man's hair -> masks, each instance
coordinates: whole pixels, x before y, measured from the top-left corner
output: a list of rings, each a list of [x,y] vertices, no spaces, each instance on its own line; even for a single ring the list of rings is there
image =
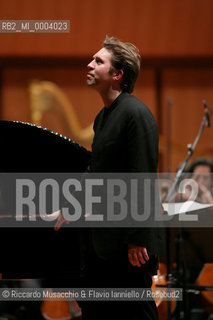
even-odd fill
[[[118,39],[114,37],[110,37],[106,36],[106,38],[103,43],[103,47],[112,52],[112,56],[111,61],[112,66],[109,72],[113,72],[115,70],[123,70],[123,77],[121,83],[121,90],[130,93],[133,91],[137,77],[138,77],[140,70],[141,59],[139,51],[134,45],[128,42],[123,42]]]
[[[185,171],[191,173],[193,173],[196,167],[202,165],[202,166],[206,166],[209,167],[211,173],[213,173],[213,160],[210,158],[198,158],[196,159],[189,164]]]

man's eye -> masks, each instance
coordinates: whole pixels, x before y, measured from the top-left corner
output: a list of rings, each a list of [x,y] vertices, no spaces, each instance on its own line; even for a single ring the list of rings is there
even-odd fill
[[[96,63],[99,64],[103,63],[102,62],[101,60],[97,59],[96,58]]]

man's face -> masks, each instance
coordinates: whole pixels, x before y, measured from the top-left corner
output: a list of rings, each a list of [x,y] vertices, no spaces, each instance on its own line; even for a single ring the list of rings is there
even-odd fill
[[[205,165],[200,165],[196,166],[193,172],[193,176],[192,177],[198,184],[199,185],[203,185],[207,188],[209,189],[211,185],[211,174],[209,166]]]
[[[105,48],[103,48],[97,52],[93,57],[93,60],[88,64],[87,83],[90,86],[92,86],[101,91],[108,88],[111,84],[113,79],[113,75],[110,71],[111,65],[111,57],[112,53]]]

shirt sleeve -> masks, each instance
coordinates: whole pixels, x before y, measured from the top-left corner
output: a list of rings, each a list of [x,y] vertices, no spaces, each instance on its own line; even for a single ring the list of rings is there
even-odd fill
[[[150,177],[152,180],[157,171],[158,155],[158,131],[156,123],[151,113],[145,105],[144,108],[137,108],[131,112],[128,119],[127,128],[127,148],[128,162],[129,172],[136,172],[150,174]],[[125,232],[125,243],[134,245],[147,247],[148,253],[156,251],[152,247],[156,245],[152,242],[156,237],[157,232],[159,231],[155,228],[149,227],[144,227],[142,222],[140,228],[126,228],[124,232]],[[151,205],[150,216],[151,214],[151,220],[153,220],[154,212],[154,201]]]
[[[127,152],[129,172],[146,172],[148,173],[157,171],[158,153],[158,131],[157,126],[153,117],[150,113],[138,108],[130,113],[128,120],[127,127]]]

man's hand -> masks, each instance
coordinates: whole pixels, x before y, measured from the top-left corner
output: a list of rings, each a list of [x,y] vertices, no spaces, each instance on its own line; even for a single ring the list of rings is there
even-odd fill
[[[199,195],[198,202],[199,200],[203,203],[208,204],[212,204],[213,202],[213,200],[210,190],[208,190],[208,188],[201,184],[198,184],[199,188]]]
[[[63,216],[60,210],[59,210],[54,213],[58,216],[57,221],[54,228],[55,231],[58,231],[63,223],[69,224],[69,220],[68,222]]]
[[[141,265],[147,263],[145,262],[149,260],[149,258],[146,247],[139,246],[133,245],[128,245],[128,256],[129,262],[134,266],[136,266],[140,267]]]

